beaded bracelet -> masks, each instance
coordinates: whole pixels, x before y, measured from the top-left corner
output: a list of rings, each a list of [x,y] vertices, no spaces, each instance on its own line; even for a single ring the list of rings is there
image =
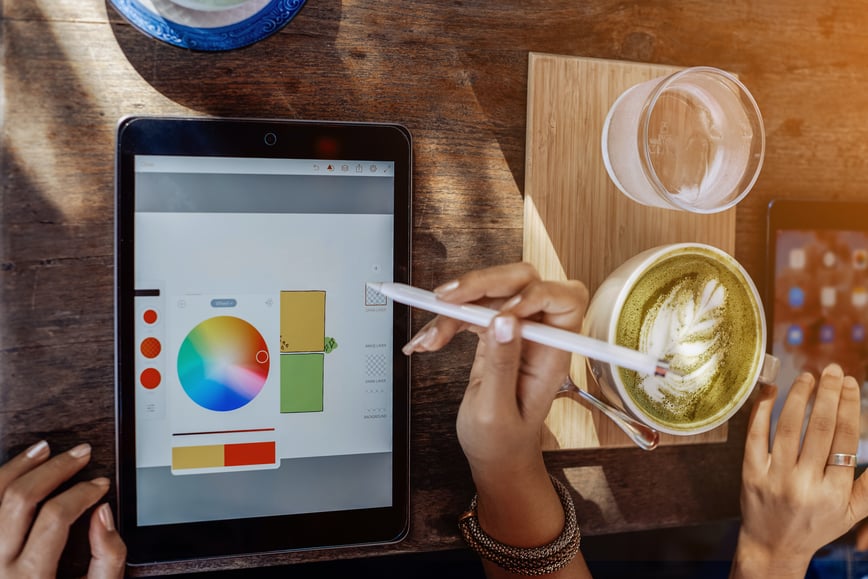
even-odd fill
[[[565,524],[560,536],[547,545],[530,548],[520,548],[504,544],[487,535],[479,524],[477,514],[478,495],[474,496],[468,511],[461,515],[458,523],[463,537],[467,544],[482,557],[494,563],[510,573],[533,576],[550,574],[566,566],[575,556],[579,549],[581,536],[577,521],[575,507],[568,489],[557,478],[551,478],[564,510]]]

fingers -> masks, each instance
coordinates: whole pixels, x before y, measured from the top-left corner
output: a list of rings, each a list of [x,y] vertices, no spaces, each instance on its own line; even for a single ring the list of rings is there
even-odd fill
[[[798,457],[801,440],[801,434],[807,406],[815,385],[815,380],[810,374],[804,373],[796,378],[792,385],[779,417],[773,443],[772,454],[772,467],[778,466],[787,472],[795,466]]]
[[[36,503],[40,499],[34,499],[32,506],[28,507],[26,499],[20,495],[25,490],[18,487],[9,491],[14,482],[43,463],[51,453],[47,441],[40,441],[15,457],[0,467],[0,538],[6,538],[0,542],[0,562],[7,562],[13,559],[20,551],[28,528],[31,522]]]
[[[490,268],[470,272],[455,280],[443,284],[434,290],[438,298],[455,303],[477,302],[486,298],[510,298],[531,281],[539,278],[534,266],[524,263],[495,266]],[[422,328],[402,349],[405,355],[410,355],[415,352],[436,351],[448,344],[457,333],[470,327],[468,324],[443,316],[437,316]],[[487,299],[485,305],[490,307],[494,305]]]
[[[743,463],[745,474],[763,473],[767,471],[769,464],[769,440],[771,415],[778,389],[772,385],[761,385],[760,394],[752,410],[747,432],[746,445]]]
[[[47,442],[43,440],[33,445],[25,451],[17,455],[9,461],[0,467],[0,497],[1,499],[6,489],[13,481],[42,463],[49,456],[50,452]]]
[[[104,504],[94,510],[90,520],[89,539],[91,547],[91,560],[87,575],[88,579],[118,579],[123,577],[126,557],[126,547],[115,527],[111,510],[108,504]]]
[[[521,341],[518,336],[519,332],[518,328],[519,322],[513,315],[496,315],[487,331],[487,338],[484,342],[485,372],[480,376],[478,386],[474,395],[476,399],[475,405],[479,413],[478,419],[484,423],[492,423],[522,411],[516,405],[516,387],[520,363]]]
[[[856,454],[858,449],[860,429],[860,398],[859,385],[853,377],[847,376],[842,379],[842,386],[840,394],[840,400],[837,408],[835,429],[829,450],[819,463],[824,466],[830,453]],[[853,469],[848,467],[825,465],[825,470],[825,477],[835,481],[842,485],[851,485],[853,478]]]
[[[814,402],[798,462],[807,465],[821,473],[829,455],[833,440],[838,430],[839,403],[844,382],[844,374],[842,368],[836,364],[830,364],[823,371],[820,377]],[[858,408],[857,406],[856,426],[858,429]],[[852,452],[856,452],[854,443]],[[858,433],[855,438],[858,442]]]
[[[20,552],[38,504],[62,483],[86,465],[90,457],[91,447],[87,444],[81,444],[28,471],[10,483],[5,490],[0,501],[0,538],[5,538],[0,543],[0,560],[9,561]]]
[[[66,491],[45,502],[34,522],[31,532],[20,558],[30,568],[41,569],[46,573],[56,568],[61,553],[67,541],[70,527],[86,510],[97,502],[108,490],[110,482],[107,478],[101,477],[90,481],[78,483]]]
[[[410,341],[402,347],[402,352],[408,356],[415,352],[436,351],[448,344],[457,333],[468,327],[465,323],[443,316],[436,316],[418,331]]]
[[[484,298],[508,298],[515,295],[531,282],[539,280],[539,274],[532,265],[523,262],[496,266],[470,272],[457,279],[435,288],[434,292],[439,298],[449,302],[458,303],[476,302]]]
[[[576,281],[558,282],[550,282],[541,281],[528,284],[522,291],[501,306],[501,311],[508,311],[519,317],[525,318],[541,313],[542,317],[541,322],[550,325],[576,332],[580,330],[588,302],[588,292],[584,284]]]
[[[538,314],[542,315],[541,322],[577,332],[580,328],[589,297],[587,289],[582,283],[575,281],[557,282],[540,280],[537,271],[528,263],[515,263],[471,272],[454,281],[438,287],[435,291],[439,298],[454,303],[474,302],[484,299],[509,299],[499,307],[504,311],[509,311],[522,319]]]
[[[44,502],[34,520],[37,506],[61,484],[85,466],[90,458],[91,446],[83,443],[49,460],[49,447],[43,440],[0,467],[0,567],[8,569],[16,568],[38,576],[54,576],[59,559],[68,538],[70,525],[107,492],[111,481],[103,477],[80,483]],[[114,526],[110,510],[106,507],[96,511],[91,520],[91,541],[94,560],[91,564],[91,577],[123,577],[126,549]]]
[[[558,282],[542,282],[534,267],[526,263],[513,263],[470,272],[454,281],[442,285],[434,290],[440,299],[454,303],[466,303],[473,302],[511,312],[520,318],[536,316],[544,323],[573,331],[579,331],[589,298],[586,287],[578,281]],[[438,315],[422,328],[402,349],[406,355],[417,352],[438,350],[450,342],[458,332],[474,328],[465,323]],[[475,329],[484,332],[484,327]]]
[[[855,482],[851,493],[850,506],[853,518],[852,519],[853,522],[858,522],[868,517],[868,476],[863,472]]]

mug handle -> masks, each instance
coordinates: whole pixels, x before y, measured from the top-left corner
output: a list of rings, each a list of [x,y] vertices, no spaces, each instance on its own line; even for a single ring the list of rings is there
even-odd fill
[[[781,364],[779,359],[769,354],[765,354],[757,382],[764,384],[774,384],[778,376]]]

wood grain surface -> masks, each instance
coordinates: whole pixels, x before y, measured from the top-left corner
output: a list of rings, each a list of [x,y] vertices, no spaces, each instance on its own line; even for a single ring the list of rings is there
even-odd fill
[[[618,0],[418,0],[412,2],[309,0],[296,18],[278,33],[248,48],[222,53],[200,53],[169,46],[133,30],[105,0],[2,0],[2,124],[0,162],[0,459],[4,460],[44,437],[57,452],[85,439],[94,445],[93,461],[75,480],[114,473],[113,370],[113,151],[116,121],[127,114],[180,114],[402,122],[415,139],[413,271],[414,283],[430,288],[470,269],[522,259],[526,139],[528,56],[531,52],[679,66],[708,65],[734,71],[750,87],[764,115],[768,139],[765,166],[753,192],[737,208],[735,254],[762,288],[766,206],[772,198],[861,199],[868,183],[868,13],[858,1],[772,0],[622,2]],[[692,524],[738,516],[740,468],[747,413],[743,411],[730,424],[726,443],[666,446],[649,453],[633,448],[570,450],[545,455],[550,471],[573,485],[583,533],[591,535]],[[461,548],[455,519],[473,496],[472,480],[455,435],[455,419],[473,355],[474,339],[464,336],[441,352],[414,357],[412,385],[412,518],[409,538],[395,545],[254,556],[138,568],[131,575],[249,567]],[[85,528],[76,525],[62,568],[70,575],[81,574],[87,559]],[[416,312],[413,327],[421,327],[429,315]]]
[[[635,84],[669,75],[681,67],[590,58],[533,53],[529,54],[526,171],[524,206],[523,259],[535,265],[544,279],[581,279],[593,295],[605,278],[624,261],[644,250],[668,243],[695,242],[710,244],[732,254],[735,246],[735,208],[715,214],[701,215],[640,205],[619,191],[608,177],[601,151],[601,135],[608,111],[619,95]],[[545,451],[597,447],[630,447],[633,443],[611,420],[581,401],[577,394],[556,398],[541,434]],[[693,437],[661,434],[660,444],[694,444],[726,441],[727,424]],[[574,383],[601,399],[606,399],[586,368],[586,359],[575,354],[571,372]]]

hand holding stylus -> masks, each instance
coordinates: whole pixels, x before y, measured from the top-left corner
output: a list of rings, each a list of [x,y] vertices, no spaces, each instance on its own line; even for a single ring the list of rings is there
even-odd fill
[[[553,400],[569,371],[571,356],[568,352],[521,339],[521,326],[531,320],[571,332],[579,331],[588,301],[588,290],[579,282],[541,282],[535,269],[527,264],[512,264],[471,272],[434,290],[439,299],[454,304],[473,304],[500,310],[487,327],[480,327],[445,316],[437,316],[404,347],[405,353],[439,350],[449,343],[458,332],[466,329],[479,334],[479,344],[457,419],[458,439],[469,462],[478,494],[478,522],[488,535],[506,544],[523,547],[547,544],[559,535],[564,527],[564,510],[551,482],[543,459],[539,433]],[[573,577],[588,577],[589,573],[580,553],[559,573]],[[499,576],[504,570],[486,560],[484,564],[489,577]]]
[[[562,350],[582,355],[641,373],[663,377],[676,374],[669,369],[668,363],[648,354],[619,345],[599,340],[574,332],[531,321],[525,321],[520,327],[519,331],[522,338],[534,342]],[[442,299],[435,293],[401,283],[369,282],[368,286],[398,302],[448,317],[480,327],[487,327],[499,312],[477,304],[456,304]]]

